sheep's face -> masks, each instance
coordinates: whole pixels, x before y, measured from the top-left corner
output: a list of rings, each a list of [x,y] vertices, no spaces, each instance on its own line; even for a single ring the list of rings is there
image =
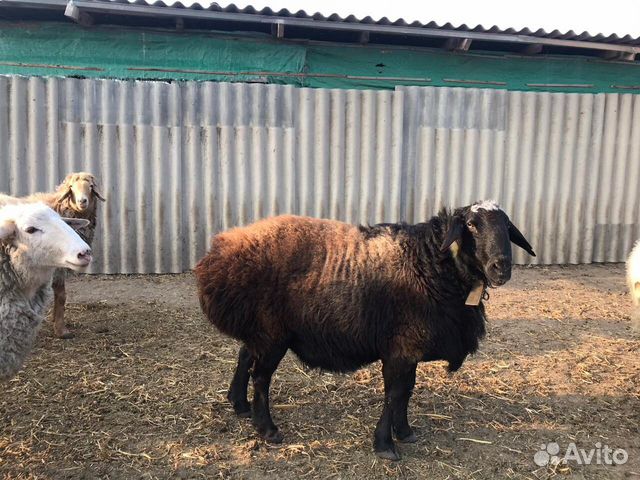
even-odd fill
[[[92,174],[81,172],[68,175],[63,184],[66,190],[61,199],[70,198],[70,204],[77,212],[83,212],[87,210],[95,204],[96,199],[105,201],[99,191],[95,177]]]
[[[76,219],[62,218],[53,210],[41,203],[7,205],[0,209],[0,242],[8,244],[17,251],[22,259],[33,268],[41,267],[46,268],[64,267],[79,271],[85,270],[92,260],[91,251],[89,247],[71,227],[80,228],[86,226],[89,222],[83,219]]]
[[[454,219],[447,233],[447,237],[443,245],[443,249],[452,248],[453,243],[457,242],[453,247],[456,252],[460,249],[467,256],[475,259],[478,267],[484,274],[489,286],[501,286],[511,278],[512,258],[511,242],[521,247],[531,255],[535,256],[531,246],[525,238],[495,202],[485,201],[457,210],[454,215]]]

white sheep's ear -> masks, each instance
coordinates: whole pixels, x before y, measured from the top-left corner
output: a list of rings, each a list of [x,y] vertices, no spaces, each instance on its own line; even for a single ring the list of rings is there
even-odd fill
[[[88,226],[90,223],[90,221],[86,219],[71,218],[67,217],[62,217],[62,220],[75,230]]]
[[[6,239],[10,237],[15,233],[16,229],[16,224],[11,220],[0,220],[0,241]]]

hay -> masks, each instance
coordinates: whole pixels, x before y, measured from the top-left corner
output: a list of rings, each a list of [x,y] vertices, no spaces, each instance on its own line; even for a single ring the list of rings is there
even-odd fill
[[[272,392],[273,415],[286,437],[282,446],[267,445],[257,437],[249,421],[235,417],[225,398],[237,351],[236,343],[220,336],[201,318],[190,275],[147,277],[135,276],[75,278],[70,281],[68,318],[78,337],[65,342],[52,338],[50,325],[44,328],[37,347],[24,372],[7,384],[0,397],[0,479],[68,478],[344,478],[553,478],[576,474],[594,478],[617,478],[640,471],[639,419],[640,411],[640,343],[628,330],[629,305],[624,291],[622,266],[518,269],[508,287],[493,292],[488,306],[489,332],[479,354],[469,360],[457,374],[448,375],[442,362],[420,365],[409,417],[420,441],[413,445],[398,445],[404,460],[396,464],[380,460],[372,454],[372,436],[382,405],[383,387],[379,362],[348,376],[311,371],[288,354],[274,378]],[[586,447],[598,441],[629,451],[629,464],[620,467],[536,466],[532,459],[541,444],[553,441],[565,446],[571,440]]]

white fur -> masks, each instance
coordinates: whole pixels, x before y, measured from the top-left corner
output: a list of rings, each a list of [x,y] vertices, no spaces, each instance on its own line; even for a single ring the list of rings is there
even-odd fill
[[[640,284],[640,240],[637,241],[628,258],[626,263],[627,277],[627,283],[633,303],[633,308],[631,317],[632,321],[632,328],[637,331],[640,331],[640,285],[636,289],[636,284]]]
[[[500,210],[500,208],[496,201],[492,200],[484,200],[484,201],[473,204],[470,208],[472,212],[477,213],[480,209],[488,211],[491,211]]]
[[[16,203],[12,197],[0,196],[0,380],[11,378],[22,366],[26,357],[30,351],[43,318],[43,312],[50,298],[50,286],[53,273],[56,267],[65,267],[80,271],[87,267],[91,259],[89,247],[65,221],[53,210],[41,203]],[[35,232],[27,233],[32,228],[37,228]]]

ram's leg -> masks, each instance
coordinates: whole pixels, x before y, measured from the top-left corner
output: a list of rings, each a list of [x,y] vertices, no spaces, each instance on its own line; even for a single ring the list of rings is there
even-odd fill
[[[284,437],[279,431],[277,427],[272,420],[269,405],[269,390],[272,376],[286,352],[287,348],[279,346],[273,348],[267,353],[255,357],[254,361],[254,365],[252,373],[254,389],[254,395],[252,409],[252,420],[259,434],[267,441],[271,443],[281,443]]]
[[[66,326],[64,318],[66,299],[65,279],[59,277],[56,273],[52,286],[54,292],[53,323],[54,334],[57,338],[66,339],[73,338],[73,335]]]
[[[384,407],[374,433],[374,448],[377,455],[383,459],[399,460],[400,456],[392,439],[392,426],[400,440],[413,441],[414,435],[407,421],[406,412],[408,403],[415,380],[415,374],[416,364],[397,360],[384,360],[383,365],[383,372],[385,391]]]
[[[417,364],[411,364],[398,373],[398,377],[394,381],[391,394],[392,409],[393,429],[396,436],[397,440],[403,443],[413,443],[418,440],[408,422],[407,413],[408,406],[413,390],[415,384],[416,368]]]
[[[250,375],[250,369],[253,363],[253,357],[244,345],[240,349],[238,356],[238,362],[227,396],[237,415],[243,417],[247,417],[251,416],[251,408],[247,398],[247,392]]]

